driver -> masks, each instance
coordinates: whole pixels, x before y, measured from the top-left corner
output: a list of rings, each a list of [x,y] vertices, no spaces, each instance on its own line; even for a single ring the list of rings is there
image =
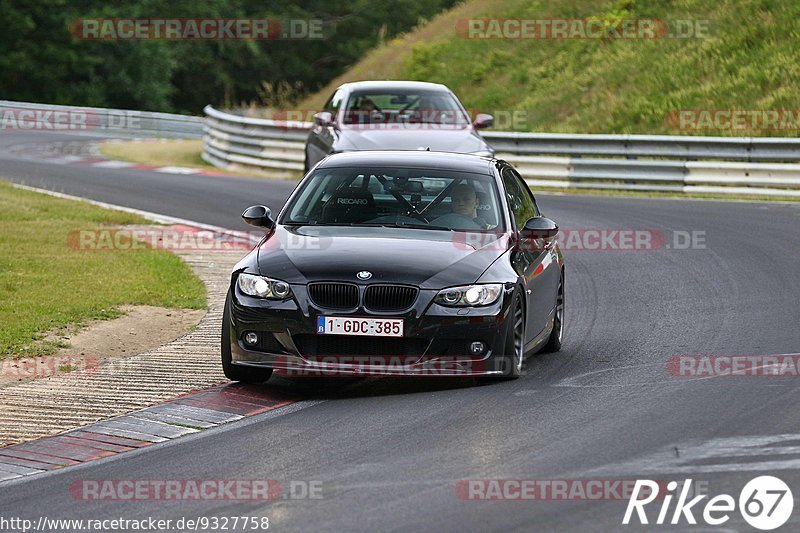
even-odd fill
[[[370,113],[376,111],[377,107],[373,100],[366,96],[362,96],[355,110]]]
[[[367,96],[363,96],[358,99],[357,104],[351,109],[359,123],[370,123],[373,119],[373,114],[377,112],[377,107],[373,100]]]
[[[474,219],[477,215],[478,198],[474,188],[469,184],[463,183],[455,186],[451,194],[451,204],[453,213],[464,215]]]
[[[477,209],[479,202],[475,189],[469,183],[462,183],[453,187],[451,194],[451,208],[453,213],[469,217],[483,228],[489,227],[487,221],[477,215]]]

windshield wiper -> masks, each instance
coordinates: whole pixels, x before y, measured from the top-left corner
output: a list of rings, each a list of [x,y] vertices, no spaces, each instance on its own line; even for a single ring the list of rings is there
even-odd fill
[[[282,225],[289,226],[308,226],[312,227],[317,226],[361,226],[365,224],[354,223],[334,222],[301,222],[289,221],[291,222],[286,222]]]
[[[435,230],[454,231],[454,229],[448,227],[425,224],[409,223],[400,222],[384,226],[387,227],[396,227],[416,229],[430,229]]]
[[[448,231],[456,231],[452,228],[441,226],[400,222],[396,223],[371,223],[367,222],[361,223],[349,223],[327,222],[306,223],[296,222],[285,222],[284,226],[306,226],[313,227],[317,226],[340,227],[374,227],[395,228],[426,229]]]

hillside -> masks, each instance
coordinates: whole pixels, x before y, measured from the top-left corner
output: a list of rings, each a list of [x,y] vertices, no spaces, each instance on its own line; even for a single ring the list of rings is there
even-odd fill
[[[445,83],[457,93],[469,110],[494,113],[498,118],[497,129],[579,133],[646,133],[726,135],[797,135],[800,119],[797,114],[800,91],[800,4],[791,0],[722,0],[636,1],[579,0],[568,5],[557,0],[477,1],[461,4],[420,27],[377,48],[319,92],[297,105],[302,109],[319,109],[334,87],[343,82],[367,79],[413,79]],[[686,33],[690,27],[703,36],[693,38],[617,39],[466,39],[468,20],[476,18],[519,19],[598,19],[607,24],[609,20],[657,19]],[[736,126],[725,113],[710,115],[706,110],[759,111]],[[695,110],[683,129],[675,119],[679,110]],[[769,123],[769,114],[778,111],[780,120]]]

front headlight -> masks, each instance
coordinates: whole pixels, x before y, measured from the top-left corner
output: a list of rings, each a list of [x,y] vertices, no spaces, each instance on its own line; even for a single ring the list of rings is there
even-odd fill
[[[463,307],[482,306],[489,305],[497,301],[502,292],[503,288],[502,284],[481,284],[479,285],[474,285],[455,287],[444,289],[439,292],[434,299],[436,303],[446,306]]]
[[[291,290],[288,283],[283,281],[264,277],[250,274],[243,273],[238,276],[237,284],[240,290],[247,295],[259,298],[282,300],[291,296]]]

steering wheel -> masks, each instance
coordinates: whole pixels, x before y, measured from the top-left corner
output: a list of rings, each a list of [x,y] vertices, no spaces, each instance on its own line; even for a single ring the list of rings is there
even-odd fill
[[[418,96],[418,97],[414,99],[399,110],[400,113],[402,113],[409,110],[409,108],[421,100],[422,96]]]
[[[441,216],[433,220],[431,223],[437,225],[442,225],[450,227],[454,229],[482,229],[480,225],[474,221],[471,217],[458,213],[450,213]]]

